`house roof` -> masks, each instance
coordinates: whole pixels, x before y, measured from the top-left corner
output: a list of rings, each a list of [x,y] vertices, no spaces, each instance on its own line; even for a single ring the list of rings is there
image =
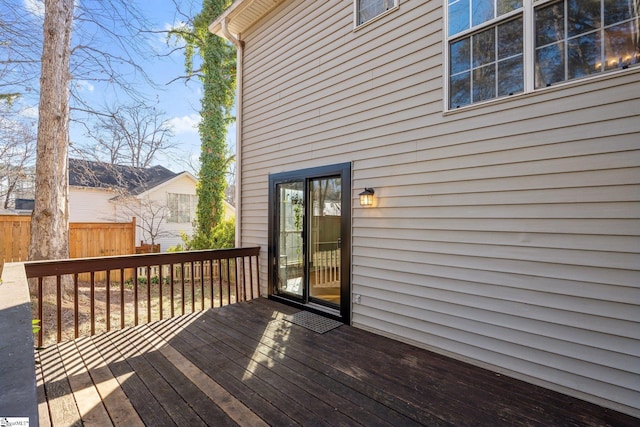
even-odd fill
[[[229,8],[209,26],[209,31],[214,34],[226,38],[222,31],[222,22],[226,20],[228,29],[232,34],[237,35],[242,33],[257,21],[281,3],[284,0],[235,0]]]
[[[179,175],[161,166],[155,166],[148,168],[142,168],[76,159],[69,159],[69,184],[73,186],[94,188],[113,189],[123,190],[133,195],[137,195],[161,184]]]

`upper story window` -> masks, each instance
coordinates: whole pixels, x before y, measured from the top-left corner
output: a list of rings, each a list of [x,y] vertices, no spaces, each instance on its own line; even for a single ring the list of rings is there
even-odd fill
[[[398,0],[355,0],[356,14],[356,26],[361,25],[394,8],[398,6]]]
[[[448,107],[452,109],[478,102],[522,92],[527,92],[554,84],[640,63],[639,34],[640,19],[637,0],[543,0],[535,1],[511,0],[447,0],[448,70]],[[533,22],[531,27],[523,22]]]
[[[167,215],[167,222],[174,223],[190,223],[195,220],[195,216],[197,200],[197,196],[188,194],[168,193],[167,196],[167,206],[168,210]]]

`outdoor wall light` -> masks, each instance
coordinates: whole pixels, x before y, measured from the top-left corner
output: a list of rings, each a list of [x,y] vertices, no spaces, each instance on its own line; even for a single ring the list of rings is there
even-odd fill
[[[374,188],[365,188],[360,194],[359,192],[360,205],[363,206],[369,206],[373,205]]]

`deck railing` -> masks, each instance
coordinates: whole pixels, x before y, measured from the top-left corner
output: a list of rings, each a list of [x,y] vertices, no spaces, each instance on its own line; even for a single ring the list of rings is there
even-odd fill
[[[38,346],[98,333],[143,323],[254,298],[259,295],[258,257],[260,248],[255,247],[185,252],[30,262],[24,264],[32,300],[33,317],[40,320],[40,330],[37,337]]]

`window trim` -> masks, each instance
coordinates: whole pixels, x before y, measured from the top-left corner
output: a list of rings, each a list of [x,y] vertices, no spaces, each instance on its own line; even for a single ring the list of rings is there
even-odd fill
[[[356,31],[373,23],[383,18],[389,14],[399,9],[400,0],[394,0],[394,6],[374,17],[366,21],[361,24],[358,24],[358,0],[353,0],[353,23],[354,27],[353,30]]]
[[[640,66],[629,67],[625,69],[620,68],[599,73],[594,73],[581,78],[564,80],[545,87],[535,89],[535,10],[558,0],[523,0],[522,11],[513,11],[486,22],[481,28],[485,29],[506,21],[517,15],[522,15],[523,23],[523,54],[524,62],[523,91],[510,96],[503,96],[468,104],[457,108],[450,108],[450,44],[452,40],[459,39],[478,32],[478,27],[468,29],[453,36],[448,36],[448,6],[449,0],[443,0],[443,25],[442,32],[444,39],[442,54],[443,76],[443,113],[448,114],[496,103],[499,103],[556,89],[582,85],[597,80],[613,78],[622,73],[636,72],[640,71]]]

